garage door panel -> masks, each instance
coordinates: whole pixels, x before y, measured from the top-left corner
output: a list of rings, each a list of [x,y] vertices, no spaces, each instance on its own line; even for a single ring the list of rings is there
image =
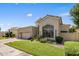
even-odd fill
[[[22,34],[22,38],[26,38],[25,39],[32,37],[32,34],[28,32],[29,33],[24,33]]]

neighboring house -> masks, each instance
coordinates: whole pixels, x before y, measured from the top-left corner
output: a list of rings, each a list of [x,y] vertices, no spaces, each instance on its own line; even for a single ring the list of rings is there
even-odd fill
[[[1,37],[5,36],[5,32],[0,32],[0,37]]]
[[[69,30],[71,25],[67,24],[62,24],[61,27],[61,33],[69,33]]]
[[[22,39],[29,39],[34,38],[37,34],[36,35],[37,29],[37,28],[33,26],[30,26],[26,27],[18,28],[18,33],[17,38]]]
[[[47,38],[51,38],[49,39],[55,40],[56,35],[57,36],[60,36],[61,34],[61,33],[65,32],[63,33],[68,33],[70,28],[70,25],[66,24],[63,24],[62,19],[62,18],[58,16],[46,15],[45,17],[41,18],[40,19],[36,21],[36,27],[32,26],[20,28],[18,30],[18,36],[16,36],[20,39],[24,39],[33,37],[38,35],[40,37]]]

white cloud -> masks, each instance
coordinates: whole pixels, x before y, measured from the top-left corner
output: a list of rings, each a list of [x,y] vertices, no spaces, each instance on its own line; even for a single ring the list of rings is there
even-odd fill
[[[32,15],[33,17],[32,13],[28,13],[27,16],[31,17]]]
[[[61,13],[63,14],[59,14],[59,16],[70,16],[69,13]]]

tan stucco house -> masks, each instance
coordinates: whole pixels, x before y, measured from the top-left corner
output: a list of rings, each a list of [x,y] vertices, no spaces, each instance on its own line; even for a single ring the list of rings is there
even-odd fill
[[[40,38],[42,36],[44,38],[49,38],[53,40],[55,40],[56,35],[57,36],[61,36],[61,33],[68,33],[70,28],[70,25],[68,24],[63,24],[62,19],[62,18],[58,16],[47,15],[45,16],[44,17],[37,20],[36,22],[36,26],[30,26],[26,27],[18,28],[17,33],[17,38],[21,39],[25,39],[34,37],[38,35]]]
[[[62,18],[58,16],[46,15],[45,17],[41,18],[38,20],[37,20],[36,24],[39,29],[39,36],[43,36],[45,38],[49,37],[47,38],[53,38],[55,40],[56,35],[57,36],[60,36],[62,34],[60,33],[65,33],[69,32],[70,27],[71,26],[67,24],[63,24],[62,19]]]

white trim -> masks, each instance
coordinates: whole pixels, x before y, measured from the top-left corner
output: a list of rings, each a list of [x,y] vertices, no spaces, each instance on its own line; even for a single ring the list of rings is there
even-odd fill
[[[55,39],[55,26],[54,28],[54,41]]]

